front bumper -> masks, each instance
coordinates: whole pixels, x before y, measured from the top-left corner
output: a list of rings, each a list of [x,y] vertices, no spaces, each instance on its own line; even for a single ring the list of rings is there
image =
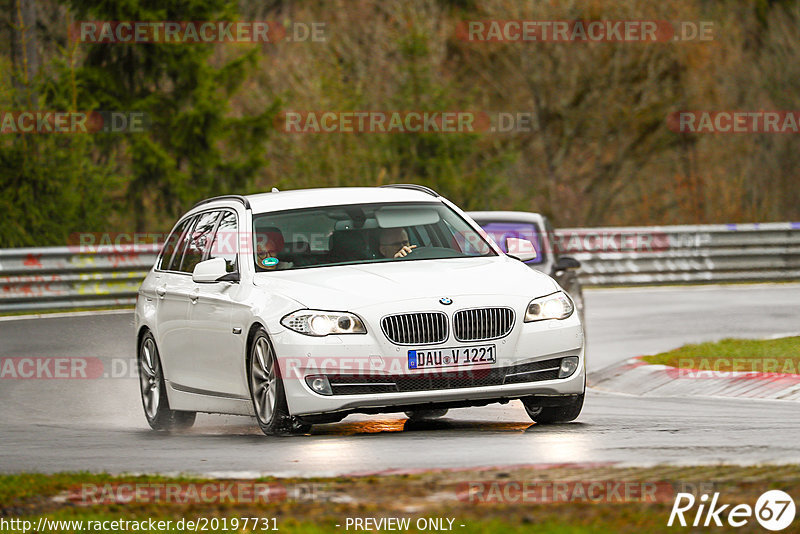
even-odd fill
[[[530,396],[552,397],[582,394],[585,388],[585,367],[583,330],[577,312],[567,319],[518,324],[506,338],[491,341],[462,343],[452,340],[439,344],[446,347],[494,344],[497,349],[497,363],[460,370],[408,370],[407,365],[407,351],[413,347],[392,345],[373,327],[368,334],[312,338],[286,330],[272,336],[281,371],[288,407],[291,415],[312,415],[342,412],[398,411],[397,407],[443,403],[455,405],[483,404]],[[311,390],[304,379],[309,375],[343,376],[360,378],[360,383],[395,383],[395,388],[363,388],[356,394],[352,388],[334,388],[334,395],[321,395]],[[510,377],[515,372],[552,368],[552,362],[568,356],[579,357],[578,368],[568,378],[556,379],[557,373],[538,375],[536,381],[522,381]]]

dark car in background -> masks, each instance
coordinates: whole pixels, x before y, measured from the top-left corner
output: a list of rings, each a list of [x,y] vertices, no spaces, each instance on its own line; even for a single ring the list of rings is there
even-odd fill
[[[531,242],[536,252],[536,258],[524,262],[529,266],[553,277],[564,290],[570,295],[583,320],[584,314],[584,303],[581,284],[577,273],[581,263],[573,257],[560,254],[554,229],[546,217],[537,213],[509,211],[477,211],[468,213],[487,233],[504,252],[508,253],[507,238],[523,239]]]

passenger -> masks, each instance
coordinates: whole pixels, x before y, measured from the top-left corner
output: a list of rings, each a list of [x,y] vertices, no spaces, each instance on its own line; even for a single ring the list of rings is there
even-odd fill
[[[282,233],[277,227],[267,227],[256,232],[256,257],[258,266],[264,270],[283,270],[293,268],[293,263],[279,260],[278,256],[282,253],[285,243]]]
[[[399,228],[386,228],[381,231],[379,245],[379,251],[382,256],[386,258],[398,258],[405,257],[412,252],[416,245],[411,245],[406,229],[397,227]]]

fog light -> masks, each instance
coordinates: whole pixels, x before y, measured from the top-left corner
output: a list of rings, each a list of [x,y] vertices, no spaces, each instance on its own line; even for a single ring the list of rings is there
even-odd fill
[[[315,375],[313,376],[309,376],[305,378],[307,385],[315,392],[322,395],[332,395],[332,390],[329,382],[326,376],[322,375]]]
[[[571,376],[575,372],[578,367],[578,357],[566,357],[561,360],[560,369],[559,368],[558,378],[565,378]]]

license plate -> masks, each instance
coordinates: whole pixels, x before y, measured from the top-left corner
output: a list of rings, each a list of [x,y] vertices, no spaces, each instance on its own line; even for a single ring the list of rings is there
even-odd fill
[[[446,348],[408,350],[408,369],[424,369],[454,367],[466,367],[484,364],[494,364],[496,360],[496,350],[495,345],[482,345],[478,346]]]

